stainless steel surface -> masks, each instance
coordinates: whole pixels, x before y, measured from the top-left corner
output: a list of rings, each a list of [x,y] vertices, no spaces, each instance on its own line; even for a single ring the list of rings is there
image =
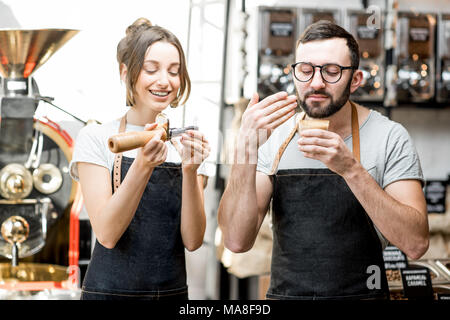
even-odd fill
[[[33,186],[33,180],[31,174],[23,165],[16,163],[11,163],[2,168],[0,172],[0,192],[1,196],[7,199],[22,199],[26,197],[31,193]]]
[[[18,266],[14,267],[7,263],[0,263],[0,300],[79,300],[81,293],[79,286],[71,282],[70,276],[72,268],[58,265],[33,263],[20,263]],[[60,282],[62,288],[52,288],[52,282]]]
[[[445,284],[449,283],[448,279],[447,278],[440,269],[435,264],[432,260],[419,260],[417,261],[409,261],[409,267],[416,267],[420,268],[425,267],[429,269],[432,282],[433,285],[438,284]],[[398,272],[398,278],[400,279],[393,281],[388,281],[389,288],[402,288],[402,283],[401,279],[400,272],[399,270],[395,270]]]
[[[81,295],[81,290],[79,289],[74,290],[56,289],[49,289],[37,291],[14,290],[10,290],[0,289],[0,300],[79,300]]]
[[[54,281],[56,282],[68,280],[69,276],[68,268],[63,266],[49,264],[29,263],[19,263],[18,267],[13,267],[8,263],[0,263],[0,284],[4,284],[8,282],[35,281]]]
[[[439,259],[435,261],[435,263],[440,270],[442,271],[449,281],[450,284],[450,259]]]
[[[3,77],[16,79],[27,78],[42,65],[59,49],[79,31],[70,29],[45,29],[25,30],[3,29],[0,32],[0,73]]]

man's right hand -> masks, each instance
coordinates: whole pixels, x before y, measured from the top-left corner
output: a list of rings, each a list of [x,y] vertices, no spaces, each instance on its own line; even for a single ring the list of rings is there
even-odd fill
[[[295,114],[295,109],[297,106],[297,97],[293,95],[288,96],[287,92],[279,92],[259,101],[258,93],[254,93],[242,117],[240,130],[239,132],[238,149],[247,148],[249,154],[254,155],[259,147],[267,141],[273,130],[286,121]]]

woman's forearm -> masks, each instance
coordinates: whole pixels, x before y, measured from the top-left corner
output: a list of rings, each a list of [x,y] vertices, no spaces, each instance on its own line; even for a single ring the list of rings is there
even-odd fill
[[[203,190],[203,179],[201,176],[197,176],[197,171],[195,170],[183,168],[182,197],[181,220],[181,232],[184,245],[189,251],[197,250],[202,244],[206,226],[206,219],[204,207]]]
[[[120,186],[109,198],[97,197],[94,189],[90,195],[88,213],[97,238],[102,245],[108,248],[113,248],[122,235],[128,227],[133,218],[149,179],[153,171],[153,168],[140,166],[135,160],[131,166]]]

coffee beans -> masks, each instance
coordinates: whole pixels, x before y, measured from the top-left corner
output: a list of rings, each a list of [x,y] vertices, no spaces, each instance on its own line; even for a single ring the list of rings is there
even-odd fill
[[[400,270],[396,269],[398,270],[386,270],[386,275],[388,282],[392,282],[401,281],[401,275]],[[435,273],[430,270],[430,276],[432,280],[436,278],[437,277]]]
[[[400,270],[396,269],[398,270],[386,270],[386,274],[388,282],[390,282],[401,281],[401,277]]]

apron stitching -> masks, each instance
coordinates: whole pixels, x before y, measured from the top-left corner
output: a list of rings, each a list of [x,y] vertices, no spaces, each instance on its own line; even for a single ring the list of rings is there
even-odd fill
[[[152,297],[156,297],[169,296],[181,294],[184,294],[188,292],[188,290],[178,291],[180,292],[168,293],[162,293],[161,295],[160,290],[153,294],[129,294],[115,293],[111,293],[95,291],[91,291],[83,289],[82,288],[82,292],[84,292],[90,294],[108,295],[117,296],[137,297],[145,297],[143,296]]]

